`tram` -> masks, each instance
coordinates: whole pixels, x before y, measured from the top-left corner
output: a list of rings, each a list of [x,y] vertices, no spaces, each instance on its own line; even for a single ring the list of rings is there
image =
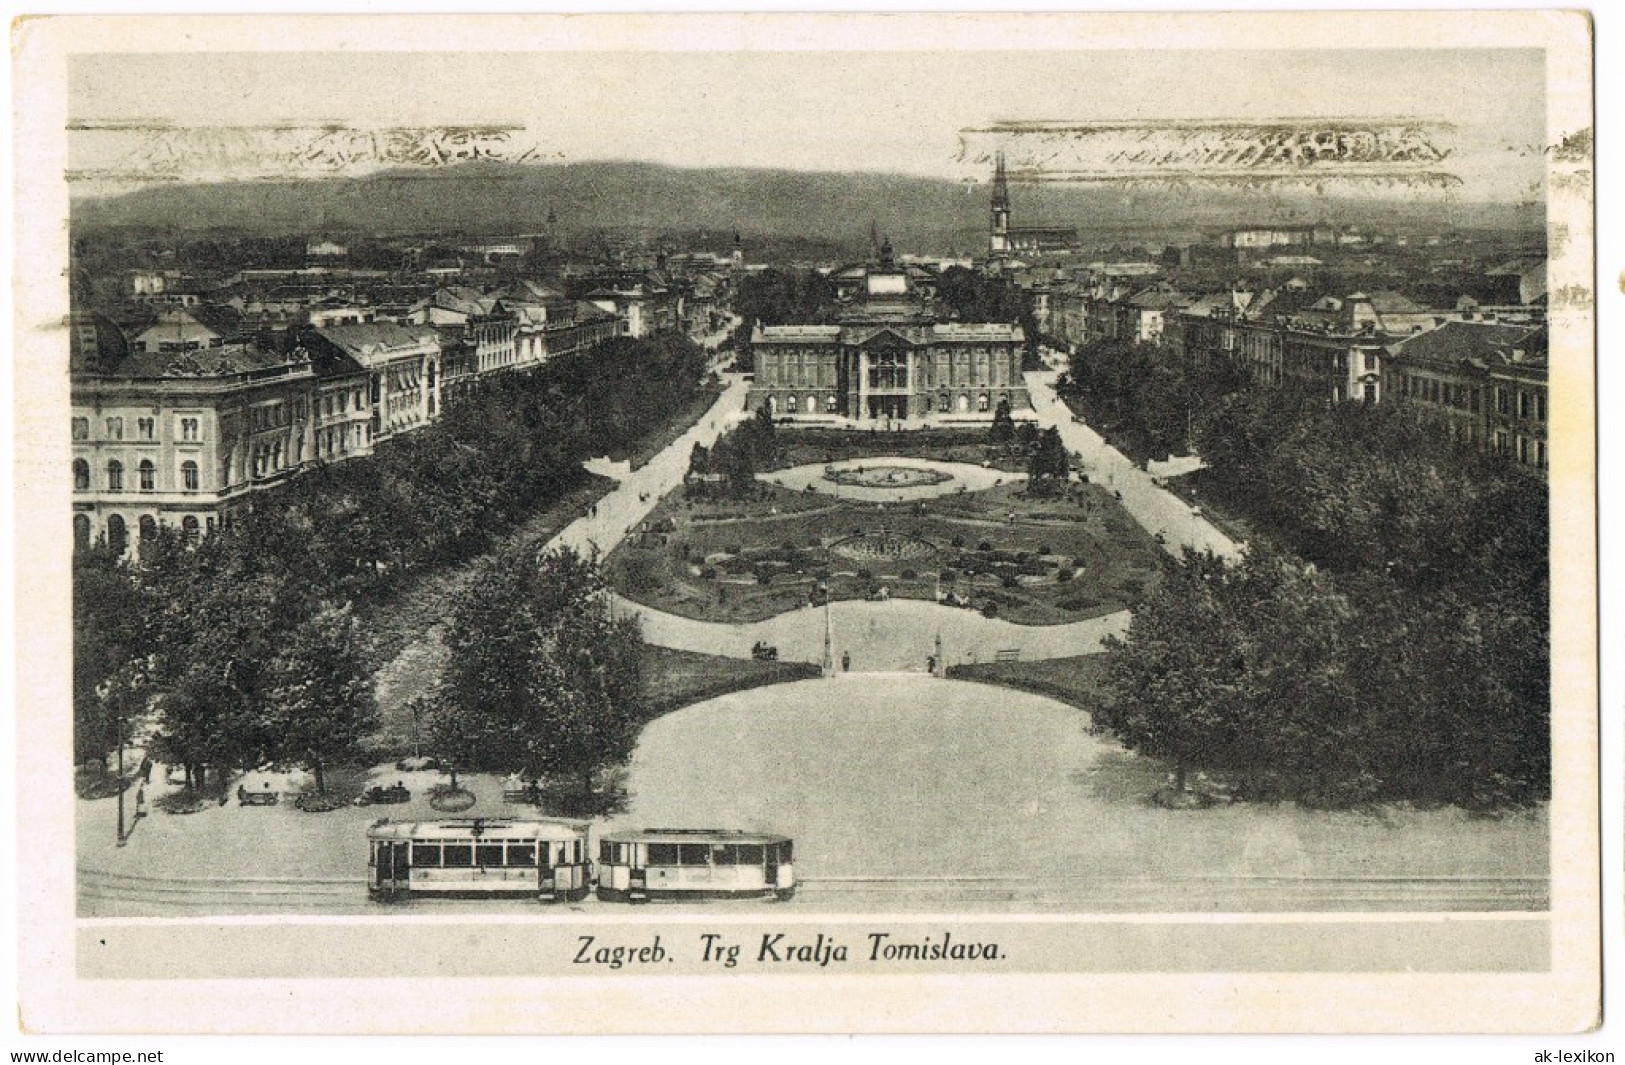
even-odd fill
[[[484,896],[534,897],[546,901],[575,901],[587,896],[591,879],[587,827],[584,823],[554,820],[476,819],[433,821],[391,821],[385,818],[369,827],[369,895],[387,902],[413,897],[451,897]]]
[[[644,902],[654,899],[741,898],[759,897],[790,898],[795,886],[791,840],[784,836],[712,829],[646,829],[642,831],[610,834],[599,838],[597,897],[606,901]]]

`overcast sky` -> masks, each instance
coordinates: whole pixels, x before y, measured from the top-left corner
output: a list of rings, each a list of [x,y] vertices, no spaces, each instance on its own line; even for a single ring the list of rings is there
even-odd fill
[[[819,52],[265,53],[77,56],[70,65],[70,116],[76,121],[161,120],[190,126],[331,122],[363,126],[518,123],[564,160],[634,159],[684,166],[737,166],[879,171],[957,178],[958,130],[1001,120],[1246,119],[1286,117],[1420,117],[1453,123],[1455,151],[1448,164],[1463,180],[1463,200],[1519,200],[1541,176],[1545,105],[1544,52],[1534,50],[1142,51],[1004,52]]]

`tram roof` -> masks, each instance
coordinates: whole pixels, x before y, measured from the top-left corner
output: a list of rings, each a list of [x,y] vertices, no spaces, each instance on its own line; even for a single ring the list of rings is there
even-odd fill
[[[621,843],[748,843],[764,844],[783,842],[791,842],[789,837],[778,834],[725,829],[652,828],[605,834],[600,837],[602,841]]]
[[[558,820],[526,819],[463,819],[440,821],[391,821],[385,819],[369,827],[367,837],[375,839],[414,840],[540,840],[563,841],[585,838],[587,823]]]

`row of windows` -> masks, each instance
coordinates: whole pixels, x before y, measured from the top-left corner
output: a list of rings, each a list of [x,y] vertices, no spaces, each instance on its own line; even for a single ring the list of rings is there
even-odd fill
[[[413,868],[474,868],[507,867],[536,868],[539,848],[531,843],[423,843],[414,841],[411,845],[410,864]],[[580,840],[558,845],[554,857],[558,863],[581,863],[582,857]],[[545,864],[549,856],[545,846],[540,853]]]
[[[125,492],[125,469],[122,461],[110,459],[106,466],[106,492]],[[143,459],[137,466],[137,490],[144,492],[156,491],[156,465],[150,460]],[[199,467],[195,461],[189,460],[180,463],[182,490],[190,492],[198,491],[200,486]],[[83,459],[76,459],[73,463],[74,488],[78,491],[89,491],[91,487],[91,473],[89,463]]]
[[[126,522],[120,514],[110,514],[107,519],[106,534],[109,547],[121,554],[128,548],[128,531]],[[76,513],[73,517],[73,532],[75,547],[83,549],[90,545],[92,529],[90,516]],[[184,541],[189,544],[195,544],[200,537],[201,527],[197,517],[189,515],[182,517],[180,525]],[[156,539],[158,532],[158,521],[150,515],[142,515],[137,522],[140,540],[149,541]],[[208,518],[208,527],[212,532],[214,519]]]
[[[695,867],[718,866],[762,866],[770,859],[784,864],[792,861],[791,842],[769,844],[651,843],[646,845],[646,865],[651,866],[678,866]],[[632,844],[602,840],[600,844],[599,860],[602,864],[633,865]]]
[[[201,440],[201,425],[199,417],[180,417],[176,423],[177,438],[188,443]],[[134,419],[134,440],[157,441],[157,419],[153,417],[139,417]],[[105,439],[112,441],[125,441],[125,418],[121,416],[110,416],[105,419]],[[90,418],[76,415],[71,422],[71,436],[74,441],[88,441],[90,437]]]
[[[1515,409],[1517,418],[1542,422],[1547,421],[1547,395],[1541,391],[1532,392],[1520,389],[1515,391],[1515,398],[1512,390],[1497,386],[1495,390],[1496,411],[1499,415],[1512,417]]]
[[[1402,377],[1402,393],[1406,396],[1433,404],[1444,405],[1470,411],[1475,414],[1480,413],[1481,401],[1481,392],[1479,388],[1430,377],[1406,373]]]
[[[330,392],[323,396],[319,409],[325,416],[330,418],[337,414],[346,414],[352,398],[352,394],[349,390],[336,393]],[[353,390],[353,400],[355,409],[359,412],[364,408],[364,390],[360,386]]]
[[[1495,435],[1495,448],[1497,453],[1505,457],[1514,457],[1521,464],[1543,469],[1547,468],[1547,444],[1543,441],[1527,437],[1520,434],[1516,435],[1503,431],[1497,431]]]

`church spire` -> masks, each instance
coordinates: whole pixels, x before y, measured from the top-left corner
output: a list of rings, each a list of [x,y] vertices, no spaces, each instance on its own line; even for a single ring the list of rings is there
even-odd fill
[[[989,258],[994,261],[1005,259],[1010,251],[1008,230],[1009,226],[1010,205],[1004,154],[1002,150],[996,153],[994,180],[990,208]]]

